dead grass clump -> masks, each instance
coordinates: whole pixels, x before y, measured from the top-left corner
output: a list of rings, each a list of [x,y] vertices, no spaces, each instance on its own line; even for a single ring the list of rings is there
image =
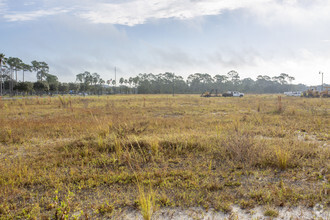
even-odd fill
[[[205,151],[206,147],[207,146],[201,144],[202,143],[187,141],[183,142],[179,141],[161,141],[160,140],[159,145],[164,151],[181,155],[186,154],[190,152],[201,152]]]
[[[267,208],[264,212],[264,216],[267,216],[275,218],[278,217],[279,213],[278,210],[277,210],[273,208]]]
[[[220,211],[224,213],[230,213],[232,210],[232,206],[231,208],[232,203],[227,201],[220,200],[220,201],[218,200],[216,201],[215,202],[214,208],[216,211]]]
[[[230,160],[234,160],[234,161],[246,164],[250,164],[254,161],[257,161],[259,153],[258,152],[255,144],[253,140],[250,135],[246,134],[241,134],[237,132],[230,135],[229,133],[221,142],[221,147],[222,147],[224,151],[225,157],[224,159]]]
[[[224,188],[224,184],[223,186],[220,182],[212,181],[213,182],[209,183],[205,186],[207,190],[212,192],[222,190]]]
[[[269,146],[265,146],[265,147],[261,153],[260,157],[258,159],[258,165],[265,168],[268,167],[277,168],[283,170],[284,170],[290,167],[294,167],[294,164],[292,160],[291,152],[283,147],[277,146],[267,145]]]
[[[147,131],[147,130],[149,126],[149,122],[141,122],[137,123],[124,123],[112,126],[112,129],[116,136],[120,138],[124,138],[128,136],[129,135],[139,135]]]
[[[285,170],[287,168],[288,164],[288,160],[290,159],[290,155],[289,155],[288,151],[286,151],[282,149],[279,146],[275,153],[277,161],[275,164],[282,170]]]
[[[297,141],[289,141],[285,139],[284,140],[280,140],[276,143],[275,141],[266,141],[259,147],[260,151],[259,150],[260,155],[258,159],[258,164],[262,167],[270,167],[277,168],[281,170],[285,170],[289,168],[304,167],[317,166],[315,165],[324,163],[329,157],[325,156],[330,154],[328,149],[320,149],[317,145],[309,143],[304,143]]]

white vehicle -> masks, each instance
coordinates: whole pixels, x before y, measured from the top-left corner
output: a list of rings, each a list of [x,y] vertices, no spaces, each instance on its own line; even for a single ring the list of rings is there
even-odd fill
[[[229,91],[227,92],[222,94],[223,97],[243,97],[244,95],[244,93],[241,93],[237,91]]]
[[[301,91],[291,91],[289,92],[284,92],[285,95],[290,96],[300,97],[302,93]]]

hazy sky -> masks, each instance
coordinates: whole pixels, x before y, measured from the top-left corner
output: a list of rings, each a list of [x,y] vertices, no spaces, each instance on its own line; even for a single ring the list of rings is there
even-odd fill
[[[114,66],[118,68],[117,77],[128,77],[143,73],[174,72],[185,77],[193,73],[225,74],[231,70],[236,70],[242,78],[250,77],[254,80],[259,74],[273,76],[284,72],[297,78],[293,83],[320,84],[321,76],[317,73],[323,70],[325,83],[329,83],[330,75],[330,0],[0,0],[0,51],[7,56],[19,57],[27,63],[33,60],[44,61],[50,65],[50,73],[58,75],[61,81],[75,81],[75,75],[84,71],[97,72],[106,80],[114,77]],[[35,74],[31,73],[27,80],[35,80]]]

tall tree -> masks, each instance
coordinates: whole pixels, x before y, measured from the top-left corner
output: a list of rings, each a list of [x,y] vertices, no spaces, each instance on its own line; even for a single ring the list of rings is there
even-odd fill
[[[38,61],[34,60],[31,62],[32,66],[32,70],[37,73],[38,73],[38,72],[41,67],[40,68],[40,63]]]
[[[58,83],[58,77],[55,75],[49,74],[49,73],[45,75],[46,79],[46,80],[48,83],[49,84]]]
[[[10,91],[13,96],[13,90],[14,86],[13,79],[13,73],[15,70],[16,76],[16,83],[17,81],[17,71],[19,71],[21,67],[22,60],[16,57],[9,57],[7,61],[8,66],[9,65],[11,72],[11,78]]]
[[[79,82],[80,84],[80,89],[81,91],[85,91],[89,90],[90,86],[93,82],[93,77],[91,73],[87,71],[84,72],[76,75],[76,82]]]
[[[7,61],[8,64],[13,71],[15,71],[15,77],[17,83],[18,80],[17,75],[17,71],[21,70],[22,64],[23,63],[22,60],[16,57],[9,57]]]
[[[25,80],[25,74],[24,73],[27,71],[31,72],[32,70],[32,66],[28,65],[29,64],[22,63],[21,66],[21,70],[23,71],[23,83]]]
[[[217,84],[221,84],[227,82],[228,78],[227,76],[223,75],[216,75],[213,77],[215,81]]]
[[[238,85],[240,82],[240,77],[237,71],[233,70],[232,70],[228,72],[227,75],[230,80],[234,85]]]
[[[49,90],[51,91],[51,95],[52,94],[57,91],[58,91],[59,84],[58,79],[58,77],[54,75],[47,73],[45,77],[46,77],[46,82],[47,82],[49,86]]]
[[[124,82],[124,78],[122,76],[119,80],[120,85],[122,86]]]
[[[0,53],[0,96],[2,96],[3,91],[2,93],[3,85],[2,87],[3,81],[3,76],[2,65],[5,64],[6,59],[4,54],[2,53]]]
[[[43,81],[44,78],[46,78],[46,76],[49,72],[49,67],[47,63],[45,62],[39,62],[35,60],[31,62],[32,66],[32,70],[36,72],[36,74],[37,80],[42,81]]]
[[[94,85],[98,84],[100,79],[100,75],[97,73],[93,73],[92,76],[92,81],[94,84]]]
[[[44,78],[45,78],[49,72],[49,67],[47,63],[43,62],[39,62],[40,66],[39,72],[37,74],[37,80],[38,78],[41,82],[43,79]]]

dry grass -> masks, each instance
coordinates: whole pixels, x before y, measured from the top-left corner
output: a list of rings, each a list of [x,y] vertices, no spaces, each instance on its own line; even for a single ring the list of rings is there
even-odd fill
[[[0,106],[0,219],[17,218],[55,218],[59,219],[72,218],[111,218],[124,207],[137,209],[146,201],[145,210],[150,210],[148,205],[165,207],[195,207],[212,208],[230,213],[230,204],[237,204],[244,208],[250,208],[256,205],[283,206],[293,206],[300,205],[311,207],[320,202],[329,207],[329,115],[330,101],[326,99],[310,99],[290,97],[282,97],[280,104],[280,112],[278,97],[270,95],[252,95],[241,98],[202,98],[196,95],[179,95],[174,97],[165,95],[137,95],[131,96],[41,98],[16,100],[1,100]],[[152,191],[143,191],[151,187]]]

